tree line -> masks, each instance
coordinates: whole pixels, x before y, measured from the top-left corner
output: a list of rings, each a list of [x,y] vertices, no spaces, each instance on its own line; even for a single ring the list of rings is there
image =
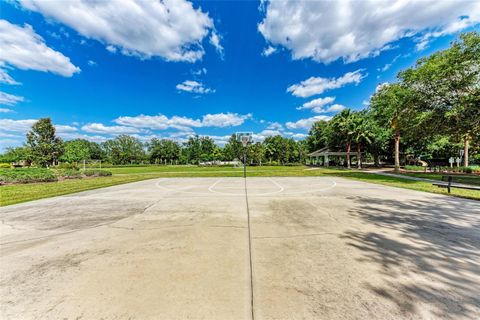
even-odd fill
[[[419,59],[414,66],[398,73],[396,82],[379,85],[376,91],[370,98],[369,107],[361,111],[344,110],[327,122],[323,121],[316,122],[311,129],[307,141],[311,150],[326,146],[347,151],[347,165],[350,166],[350,151],[361,159],[361,152],[366,151],[377,165],[381,158],[392,161],[397,171],[400,166],[401,149],[404,156],[409,155],[413,158],[440,158],[447,159],[452,156],[459,155],[459,149],[463,149],[463,166],[469,166],[469,158],[474,155],[478,157],[480,141],[480,35],[477,31],[461,35],[448,49],[437,52],[427,57]],[[361,161],[356,162],[361,167]]]
[[[97,160],[115,165],[138,164],[198,164],[202,162],[217,161],[230,161],[243,158],[244,148],[233,133],[224,147],[216,145],[212,137],[195,135],[188,138],[183,144],[173,140],[153,138],[149,141],[144,143],[135,137],[127,135],[121,135],[101,143],[78,139],[63,142],[56,134],[55,129],[50,118],[44,118],[37,121],[27,135],[26,143],[23,147],[9,148],[0,158],[0,162],[12,162],[25,161],[43,167],[53,166],[59,162],[80,163],[84,161]],[[246,151],[250,165],[300,163],[304,162],[308,151],[305,141],[297,141],[277,135],[277,136],[268,137],[262,142],[258,142],[248,145]]]

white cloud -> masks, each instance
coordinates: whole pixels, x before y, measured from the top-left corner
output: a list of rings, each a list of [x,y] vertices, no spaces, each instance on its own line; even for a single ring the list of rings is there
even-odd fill
[[[0,68],[0,83],[3,83],[11,85],[17,85],[21,84],[12,78],[4,69]],[[0,63],[0,67],[5,64],[1,62]]]
[[[283,125],[277,122],[274,122],[270,123],[267,127],[267,129],[272,130],[283,130]]]
[[[314,123],[321,120],[328,121],[333,117],[322,115],[318,115],[320,116],[316,116],[304,119],[301,119],[295,122],[288,122],[286,123],[286,127],[290,129],[302,129],[309,130],[313,124]]]
[[[427,38],[425,38],[421,40],[416,44],[415,49],[418,51],[422,51],[426,49],[429,45],[429,39]]]
[[[22,145],[22,142],[24,137],[22,137],[18,136],[20,137],[16,137],[13,139],[8,138],[6,139],[0,139],[0,152],[2,152],[6,150],[8,148],[20,146]]]
[[[22,135],[14,134],[7,133],[3,132],[0,131],[0,138],[19,138],[23,137]]]
[[[31,129],[31,126],[38,120],[30,119],[21,120],[5,119],[0,119],[0,129],[4,131],[17,132],[25,133]]]
[[[301,107],[297,107],[297,110],[301,110],[308,109],[315,113],[332,113],[340,111],[346,108],[344,106],[340,104],[336,104],[330,105],[335,99],[335,97],[323,97],[325,98],[320,98],[314,99],[308,102],[304,103]]]
[[[169,118],[164,115],[159,115],[151,116],[142,114],[137,116],[132,117],[128,116],[123,116],[118,118],[113,121],[116,123],[122,125],[130,126],[138,128],[147,128],[151,129],[164,130],[169,128],[173,128],[181,130],[191,130],[190,126],[191,127],[201,127],[201,120],[194,120],[189,118],[176,116]]]
[[[223,146],[228,143],[228,141],[230,137],[230,135],[219,136],[215,135],[208,135],[208,137],[212,138],[217,145]]]
[[[78,128],[74,127],[75,126],[63,125],[55,125],[56,132],[59,133],[67,133],[74,132],[78,131]]]
[[[124,54],[141,56],[143,58],[158,56],[168,61],[184,61],[193,62],[202,58],[204,51],[202,44],[203,39],[210,33],[212,39],[214,32],[214,27],[212,19],[200,9],[195,9],[190,1],[182,0],[147,1],[139,0],[84,1],[53,1],[31,0],[18,0],[24,8],[41,13],[45,16],[71,27],[85,37],[103,42],[109,51],[117,49]]]
[[[268,46],[262,51],[262,55],[265,56],[269,56],[277,51],[278,50],[274,47],[272,46]]]
[[[104,124],[100,123],[90,123],[90,124],[83,125],[81,129],[86,132],[91,133],[115,134],[129,134],[138,133],[141,131],[137,128],[130,127],[124,126],[105,126]]]
[[[419,41],[419,46],[424,48],[429,39],[456,32],[475,25],[480,22],[480,1],[470,0],[426,0],[418,1],[396,0],[370,0],[354,1],[348,0],[326,1],[271,1],[261,6],[261,10],[265,12],[265,17],[257,27],[269,44],[284,47],[291,51],[293,59],[299,59],[310,58],[318,62],[327,63],[342,58],[347,62],[352,62],[366,57],[378,55],[382,50],[391,49],[393,42],[403,38],[410,37],[415,41]]]
[[[14,132],[25,133],[29,131],[34,123],[39,120],[33,119],[16,120],[10,119],[0,119],[0,130],[10,132]],[[57,133],[61,134],[64,133],[70,133],[78,131],[78,128],[68,125],[54,125]]]
[[[99,143],[107,141],[110,138],[104,137],[106,136],[94,135],[88,135],[75,132],[59,132],[58,134],[62,139],[67,140],[82,139],[90,141]]]
[[[50,48],[46,45],[43,38],[36,33],[30,25],[26,24],[23,27],[12,24],[5,20],[0,20],[0,53],[0,63],[13,66],[25,70],[33,70],[56,73],[63,76],[70,77],[75,73],[80,72],[80,68],[76,67],[71,63],[69,58],[65,56],[61,53]]]
[[[253,135],[253,139],[256,141],[261,141],[265,140],[265,138],[272,136],[280,135],[283,136],[284,134],[285,133],[281,130],[277,130],[269,129],[267,128],[258,133],[254,133]]]
[[[356,86],[360,83],[362,79],[366,77],[369,74],[363,74],[361,69],[353,72],[349,72],[338,78],[333,78],[311,77],[303,81],[298,84],[294,84],[287,88],[287,92],[291,93],[295,96],[304,98],[319,94],[321,94],[326,91],[340,88],[348,84],[354,83]]]
[[[338,104],[334,104],[326,108],[314,108],[313,111],[317,113],[335,113],[344,110],[346,107],[344,105]]]
[[[251,118],[251,114],[242,115],[235,113],[220,113],[216,114],[210,114],[204,115],[202,121],[202,125],[206,127],[227,127],[238,126],[244,123],[247,119]]]
[[[384,72],[390,69],[393,64],[402,56],[400,55],[396,55],[398,56],[395,56],[393,60],[389,63],[385,64],[382,68],[377,68],[377,71],[382,72]],[[417,45],[418,47],[418,44]]]
[[[92,60],[88,60],[87,64],[90,66],[95,66],[98,64],[96,62]]]
[[[383,88],[384,87],[389,86],[390,83],[386,82],[385,82],[378,84],[376,87],[375,92],[377,92]]]
[[[331,103],[335,100],[335,97],[323,97],[325,98],[320,98],[314,99],[310,101],[305,103],[301,106],[296,108],[297,110],[312,109],[317,108],[321,108]]]
[[[295,133],[291,135],[292,138],[296,140],[301,140],[307,138],[308,135],[303,133]]]
[[[176,85],[176,89],[182,91],[184,91],[192,93],[203,94],[214,93],[215,91],[214,89],[206,88],[202,83],[192,80],[187,80],[182,83]]]
[[[182,131],[191,132],[192,128],[209,127],[226,127],[237,126],[243,124],[245,120],[249,119],[253,115],[249,114],[243,115],[235,113],[221,113],[217,114],[208,114],[203,116],[201,120],[178,116],[173,116],[170,118],[164,115],[159,115],[151,116],[142,114],[134,117],[126,116],[120,117],[114,120],[114,122],[121,125],[139,128],[146,128],[156,130],[165,130],[170,128],[177,129]]]
[[[6,108],[0,108],[0,113],[10,113],[14,112],[13,110]]]
[[[10,94],[0,91],[0,105],[5,105],[12,106],[20,102],[24,101],[24,99],[23,97]]]
[[[209,40],[210,44],[212,44],[215,48],[217,52],[223,60],[224,54],[224,49],[220,42],[221,38],[216,32],[212,32]]]
[[[25,141],[25,134],[30,131],[32,126],[38,120],[34,119],[17,120],[9,119],[0,119],[0,139],[1,137],[0,149],[20,145]],[[55,127],[57,135],[63,139],[67,140],[78,139],[84,139],[96,142],[103,142],[107,140],[107,138],[102,136],[96,135],[91,136],[91,135],[82,134],[78,133],[78,128],[68,125],[57,125],[56,123]],[[11,138],[9,139],[3,139],[5,138]]]
[[[256,141],[261,141],[265,140],[265,138],[278,135],[289,138],[292,138],[296,140],[303,139],[307,137],[307,135],[308,134],[285,131],[282,126],[281,128],[276,129],[267,127],[267,128],[258,133],[254,133],[252,138]]]
[[[205,68],[201,68],[197,70],[193,70],[191,71],[192,75],[198,76],[207,74],[207,69]]]
[[[111,45],[108,45],[104,48],[106,48],[106,50],[112,53],[116,53],[117,52],[117,48]]]

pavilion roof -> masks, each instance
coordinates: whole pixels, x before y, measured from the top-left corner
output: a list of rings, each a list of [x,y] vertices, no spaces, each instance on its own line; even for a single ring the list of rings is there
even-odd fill
[[[329,147],[325,147],[308,154],[308,156],[312,157],[323,156],[346,156],[347,154],[347,152],[341,151],[333,151],[328,148]],[[355,154],[351,152],[350,152],[351,155]]]

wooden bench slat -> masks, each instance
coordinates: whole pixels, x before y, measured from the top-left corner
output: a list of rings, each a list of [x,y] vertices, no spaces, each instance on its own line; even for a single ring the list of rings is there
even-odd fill
[[[434,183],[431,185],[433,185],[444,188],[456,188],[472,190],[479,190],[480,192],[480,186],[473,186],[461,185],[449,183]]]

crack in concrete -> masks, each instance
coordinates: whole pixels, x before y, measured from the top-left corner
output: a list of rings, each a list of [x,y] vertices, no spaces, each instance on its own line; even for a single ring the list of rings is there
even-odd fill
[[[302,234],[298,235],[282,236],[267,236],[257,237],[253,237],[253,239],[260,239],[258,240],[265,239],[282,239],[293,238],[312,237],[316,236],[333,235],[338,235],[338,233],[315,233],[311,234]]]

